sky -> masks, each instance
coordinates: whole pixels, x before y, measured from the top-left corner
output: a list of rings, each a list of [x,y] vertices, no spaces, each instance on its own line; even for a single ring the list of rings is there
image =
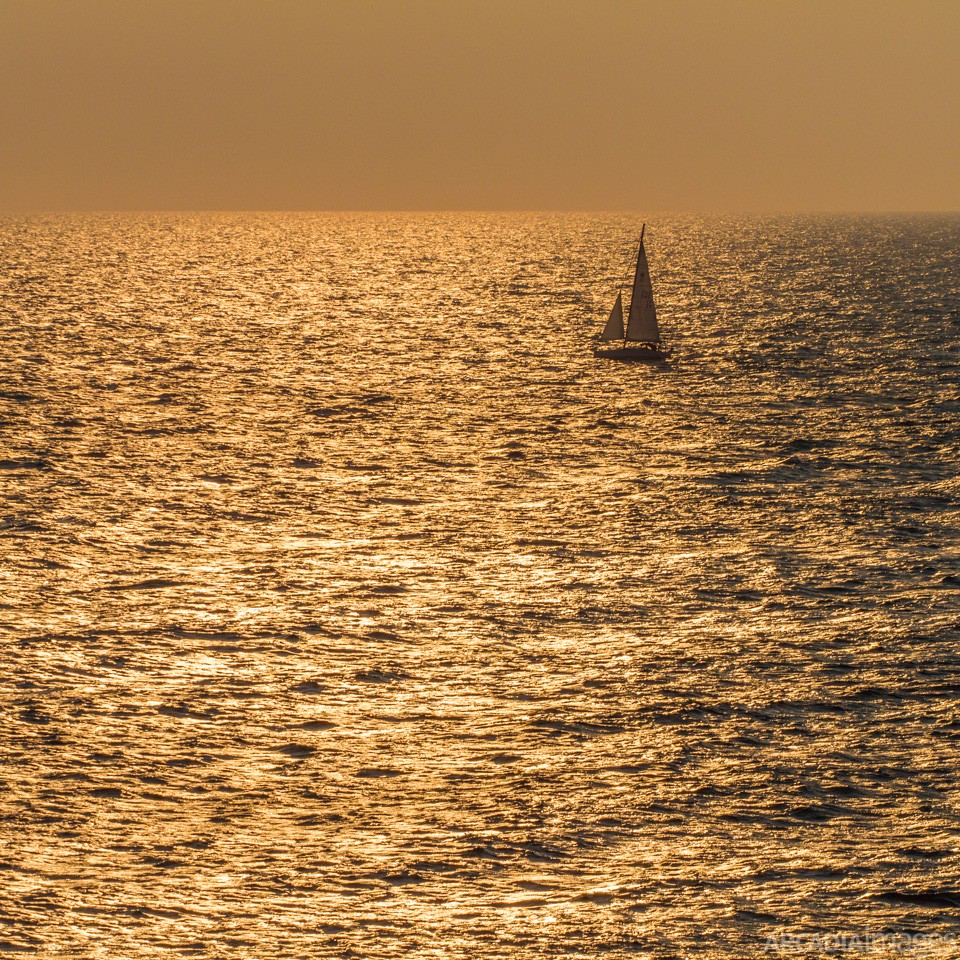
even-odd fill
[[[185,0],[0,0],[0,212],[89,210],[591,210],[723,212],[960,211],[960,0]]]

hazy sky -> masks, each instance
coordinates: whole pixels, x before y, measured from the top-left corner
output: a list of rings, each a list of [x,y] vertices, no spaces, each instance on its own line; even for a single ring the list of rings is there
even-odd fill
[[[225,209],[585,209],[660,211],[960,210],[960,0],[201,0],[0,0],[0,210]]]

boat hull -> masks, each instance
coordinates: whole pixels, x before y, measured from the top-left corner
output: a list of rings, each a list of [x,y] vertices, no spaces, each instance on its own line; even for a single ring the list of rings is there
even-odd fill
[[[594,349],[594,357],[624,362],[665,362],[668,358],[668,354],[655,348],[643,347],[609,347]]]

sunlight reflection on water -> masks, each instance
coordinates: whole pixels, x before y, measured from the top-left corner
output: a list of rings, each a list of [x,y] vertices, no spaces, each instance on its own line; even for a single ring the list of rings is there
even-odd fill
[[[2,550],[5,649],[2,823],[5,941],[36,953],[138,957],[169,951],[268,956],[341,954],[755,956],[775,931],[887,928],[956,933],[957,847],[958,431],[959,219],[658,219],[647,230],[662,325],[677,353],[667,370],[597,362],[590,351],[635,231],[634,218],[587,215],[383,215],[68,218],[3,221]]]

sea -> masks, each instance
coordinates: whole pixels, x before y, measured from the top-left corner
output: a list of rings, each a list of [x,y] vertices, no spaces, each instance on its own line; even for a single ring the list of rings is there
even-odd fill
[[[41,957],[384,958],[960,956],[960,216],[733,216],[501,213],[7,215],[0,233],[0,953]],[[631,266],[642,221],[668,363],[631,365],[594,357],[595,339]]]

